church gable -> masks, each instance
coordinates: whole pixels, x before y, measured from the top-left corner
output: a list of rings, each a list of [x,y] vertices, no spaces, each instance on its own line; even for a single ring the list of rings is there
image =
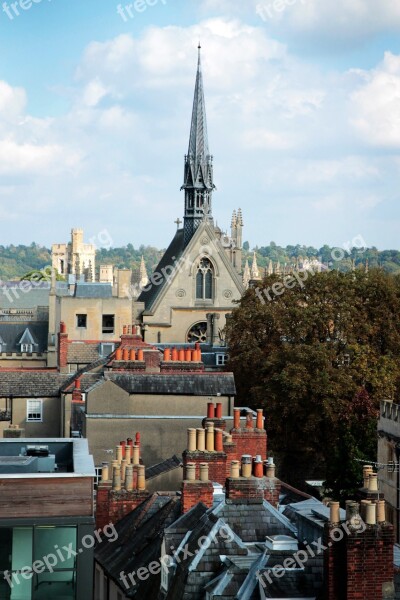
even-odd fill
[[[154,300],[150,306],[146,306],[146,312],[155,313],[160,305],[194,307],[230,307],[233,299],[239,299],[244,290],[241,278],[231,264],[222,245],[216,236],[214,228],[205,220],[196,231],[189,243],[172,264],[168,265],[168,261],[163,259],[164,267],[159,266],[150,280],[156,282],[150,285],[154,290]],[[163,285],[157,286],[157,274],[164,270]]]

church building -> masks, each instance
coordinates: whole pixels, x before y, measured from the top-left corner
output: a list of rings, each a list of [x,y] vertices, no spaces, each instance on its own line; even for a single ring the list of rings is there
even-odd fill
[[[209,150],[201,60],[200,45],[188,152],[185,158],[183,191],[184,195],[184,211],[183,228],[178,227],[176,234],[154,272],[138,298],[138,302],[144,304],[141,320],[146,342],[161,343],[210,342],[217,345],[224,342],[223,332],[227,316],[234,307],[234,301],[240,299],[244,291],[242,272],[242,240],[243,220],[241,210],[233,213],[230,235],[223,233],[213,222],[212,205],[214,189],[213,158]]]

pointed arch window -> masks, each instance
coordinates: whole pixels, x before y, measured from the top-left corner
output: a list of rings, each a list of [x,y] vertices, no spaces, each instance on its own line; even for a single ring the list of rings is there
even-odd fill
[[[202,299],[211,300],[213,297],[213,289],[214,273],[212,264],[210,260],[206,258],[202,258],[200,262],[197,269],[196,278],[196,299]]]

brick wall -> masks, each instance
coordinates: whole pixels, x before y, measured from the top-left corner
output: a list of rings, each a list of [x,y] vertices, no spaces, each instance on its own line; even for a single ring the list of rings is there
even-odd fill
[[[182,486],[182,512],[185,513],[198,503],[200,502],[204,503],[207,507],[211,508],[213,504],[213,486],[211,481],[203,482],[205,481],[183,481]]]

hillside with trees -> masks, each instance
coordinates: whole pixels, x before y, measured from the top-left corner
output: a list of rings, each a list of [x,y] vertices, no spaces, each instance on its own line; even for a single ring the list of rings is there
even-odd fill
[[[293,265],[297,259],[318,259],[333,269],[344,271],[352,270],[353,260],[356,267],[363,267],[367,260],[371,268],[381,268],[389,273],[400,273],[400,251],[394,250],[379,251],[375,248],[354,248],[346,250],[332,248],[326,245],[319,249],[309,246],[300,245],[281,247],[272,242],[266,246],[251,248],[247,241],[243,246],[243,262],[247,260],[251,261],[255,251],[260,269],[267,269],[271,260],[275,266],[278,261],[281,267]],[[29,246],[21,245],[0,246],[0,279],[4,281],[19,279],[29,272],[42,269],[51,263],[50,250],[33,242]],[[139,269],[141,257],[143,254],[149,274],[154,269],[165,250],[143,245],[136,248],[131,244],[117,248],[99,248],[97,252],[97,269],[101,263],[116,265],[121,268],[129,268],[135,271]],[[341,260],[334,260],[339,256]]]

